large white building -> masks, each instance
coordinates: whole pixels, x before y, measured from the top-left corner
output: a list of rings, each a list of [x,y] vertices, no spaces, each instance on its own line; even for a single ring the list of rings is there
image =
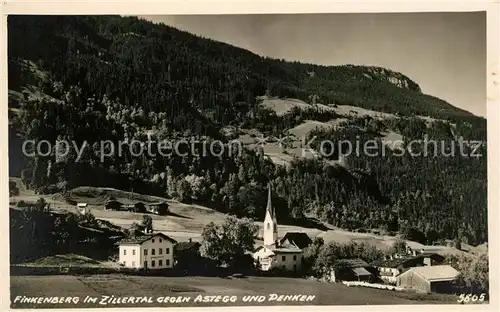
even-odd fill
[[[261,270],[266,271],[276,268],[287,271],[295,271],[301,268],[303,261],[303,249],[312,243],[311,239],[305,233],[289,232],[282,238],[278,240],[278,223],[274,208],[271,201],[271,189],[269,185],[268,195],[268,199],[263,227],[263,245],[257,249],[253,255],[254,258],[260,265]]]
[[[119,244],[119,263],[126,267],[134,268],[159,269],[172,268],[174,264],[173,255],[173,248],[176,242],[175,240],[161,233],[155,233],[141,236],[139,237],[121,240]]]

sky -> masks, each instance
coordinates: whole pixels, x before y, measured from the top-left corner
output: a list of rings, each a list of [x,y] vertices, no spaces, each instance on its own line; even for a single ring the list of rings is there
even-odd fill
[[[349,64],[373,66],[379,66],[400,72],[419,84],[423,92],[440,98],[453,105],[471,112],[476,115],[486,117],[486,56],[486,12],[427,12],[423,13],[348,13],[328,14],[228,15],[140,16],[153,21],[160,22],[197,35],[228,43],[251,51],[260,55],[288,60],[325,65],[338,65]]]

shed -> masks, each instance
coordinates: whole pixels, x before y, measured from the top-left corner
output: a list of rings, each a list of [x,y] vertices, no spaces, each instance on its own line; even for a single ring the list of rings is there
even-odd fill
[[[330,275],[330,279],[335,282],[338,280],[347,281],[362,281],[373,282],[378,281],[378,274],[377,270],[362,259],[345,259],[339,261],[336,267],[331,270]]]
[[[110,200],[106,202],[105,207],[106,210],[120,210],[123,204],[115,200]]]
[[[449,265],[438,265],[436,266],[424,266],[411,268],[397,277],[396,286],[414,290],[418,292],[429,293],[434,292],[443,293],[454,292],[454,285],[453,283],[460,273]]]

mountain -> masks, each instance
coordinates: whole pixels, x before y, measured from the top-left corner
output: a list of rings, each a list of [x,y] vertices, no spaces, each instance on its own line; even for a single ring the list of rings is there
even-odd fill
[[[41,193],[62,192],[81,185],[110,187],[176,198],[185,202],[197,202],[226,213],[262,218],[267,182],[272,181],[277,213],[291,222],[305,222],[308,216],[348,229],[379,228],[387,232],[406,232],[414,228],[424,233],[430,243],[445,239],[474,243],[487,241],[486,169],[486,121],[439,99],[423,93],[417,83],[404,75],[384,68],[361,66],[324,66],[264,58],[243,49],[197,36],[166,26],[131,17],[105,16],[9,16],[9,150],[11,175],[21,175],[23,183]],[[425,138],[442,141],[442,150],[448,152],[459,144],[468,155],[443,153],[430,157],[399,156],[386,142],[398,137],[407,151],[424,150],[408,143]],[[375,140],[382,155],[351,154],[344,158],[340,154],[348,148],[345,144],[325,154],[323,142]],[[54,146],[26,158],[22,153],[22,141],[70,142],[68,146]],[[148,138],[153,141],[145,145],[157,152],[161,140],[194,143],[184,144],[180,153],[152,153],[132,141],[148,142]],[[312,157],[298,156],[301,138],[308,142],[314,137],[322,138],[311,143]],[[231,139],[238,139],[245,144],[239,153],[231,154]],[[275,138],[260,147],[255,141],[260,135]],[[199,154],[206,146],[218,146],[217,153]],[[473,151],[482,153],[483,157],[470,157]],[[27,153],[34,152],[34,144],[28,146]],[[280,145],[276,138],[286,138]]]

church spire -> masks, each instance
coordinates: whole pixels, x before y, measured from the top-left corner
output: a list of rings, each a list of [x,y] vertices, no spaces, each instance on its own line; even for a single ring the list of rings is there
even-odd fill
[[[271,197],[271,185],[272,184],[268,183],[268,198],[266,210],[268,211],[272,219],[273,218],[274,220],[275,216],[274,209],[273,209]]]
[[[268,187],[268,200],[266,210],[266,215],[264,221],[264,231],[263,235],[264,241],[264,245],[269,246],[277,243],[278,233],[277,224],[277,220],[276,216],[275,211],[272,205],[271,194],[271,185],[269,182]]]

